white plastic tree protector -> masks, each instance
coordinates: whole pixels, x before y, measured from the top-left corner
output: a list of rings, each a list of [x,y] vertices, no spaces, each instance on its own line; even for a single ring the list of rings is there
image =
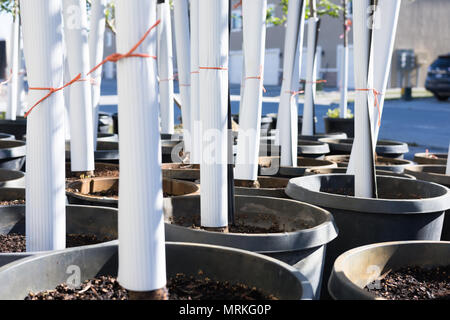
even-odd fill
[[[341,75],[340,82],[340,87],[341,85],[340,92],[341,96],[340,103],[340,118],[347,118],[348,100],[348,90],[349,58],[348,35],[346,28],[344,28],[344,42],[341,67],[342,68],[340,74]],[[346,15],[344,14],[345,19],[346,21]]]
[[[202,157],[200,169],[201,177],[201,223],[202,227],[218,228],[228,226],[228,185],[227,181],[228,147],[227,121],[228,111],[228,51],[229,47],[228,30],[228,1],[216,0],[199,0],[200,9],[199,30],[199,51],[200,87],[202,91],[200,98],[200,104],[202,128]]]
[[[157,11],[158,19],[162,21],[158,27],[158,69],[160,85],[160,102],[161,124],[161,133],[166,134],[174,134],[174,104],[173,63],[172,36],[171,23],[170,4],[168,3],[162,3],[157,5]]]
[[[70,145],[71,159],[71,171],[76,172],[92,171],[95,169],[94,158],[94,149],[92,103],[91,82],[89,80],[77,82],[70,86],[70,119],[71,141]],[[68,61],[69,73],[71,80],[80,73],[85,80],[90,69],[88,38],[88,28],[86,4],[86,0],[63,0],[64,31],[66,51]]]
[[[380,93],[378,96],[380,114],[377,107],[372,107],[373,116],[372,131],[375,143],[372,147],[376,148],[376,142],[378,138],[380,126],[378,119],[381,119],[385,98],[384,91],[385,93],[388,84],[396,35],[401,2],[401,0],[383,0],[378,2],[377,8],[374,14],[374,22],[375,26],[372,37],[373,49],[373,53],[371,57],[371,65],[373,69],[373,78],[375,90]]]
[[[377,97],[378,105],[375,103],[374,92],[368,91],[369,96],[373,103],[369,105],[369,111],[372,120],[371,122],[373,142],[373,152],[375,152],[376,144],[378,138],[385,98],[384,92],[386,91],[390,72],[399,14],[400,10],[401,0],[387,1],[378,1],[377,8],[372,19],[374,26],[372,30],[372,41],[373,53],[371,56],[369,73],[374,76],[368,81],[374,83],[371,87],[378,93]],[[348,169],[353,171],[354,165],[354,157],[351,157]]]
[[[182,107],[181,107],[184,138],[185,152],[190,153],[192,148],[191,143],[191,95],[191,71],[190,42],[189,25],[188,0],[177,0],[173,2],[174,10],[174,23],[177,59],[179,86]]]
[[[258,161],[260,140],[262,105],[263,79],[265,48],[266,32],[267,0],[243,0],[242,4],[243,20],[243,54],[245,61],[245,66],[244,91],[242,103],[240,107],[238,147],[235,171],[235,178],[241,180],[247,180],[256,181],[258,172]]]
[[[28,118],[27,124],[26,201],[26,238],[27,251],[34,251],[57,250],[65,248],[66,228],[65,205],[65,151],[64,128],[64,104],[62,90],[54,93],[34,109]],[[24,51],[27,64],[28,79],[30,87],[51,87],[58,88],[62,86],[64,62],[63,57],[62,26],[62,2],[58,0],[20,0],[24,45]],[[29,96],[30,103],[37,101],[44,96],[46,92],[30,89]]]
[[[446,173],[444,174],[449,175],[450,175],[450,143],[449,145],[449,149],[447,159],[446,169]]]
[[[6,110],[6,119],[11,120],[16,120],[16,116],[20,101],[18,98],[19,83],[19,68],[20,34],[20,20],[18,15],[14,16],[13,25],[11,29],[11,49],[8,76],[10,76],[10,80],[8,86],[8,102]]]
[[[308,32],[307,55],[306,77],[305,90],[305,100],[303,109],[302,130],[302,135],[314,135],[314,114],[315,92],[316,84],[315,86],[316,76],[316,49],[317,24],[319,20],[317,17],[310,17],[308,20]]]
[[[306,2],[303,0],[291,0],[289,3],[287,21],[287,25],[284,48],[283,78],[277,124],[277,128],[280,134],[281,156],[281,160],[280,164],[284,166],[296,166],[297,162],[298,118],[298,107],[294,92],[298,91],[299,85],[298,81],[299,77],[298,73],[301,66],[301,59],[303,43],[305,8]]]
[[[354,188],[356,197],[360,197],[373,198],[376,193],[376,188],[373,143],[371,127],[371,111],[373,107],[373,102],[369,98],[370,92],[361,90],[367,90],[373,85],[372,76],[368,75],[369,71],[369,62],[371,50],[371,21],[367,14],[370,2],[369,0],[353,2],[354,35],[355,85],[357,90],[355,94],[355,136],[351,159],[354,165],[355,184]]]
[[[105,18],[106,0],[91,0],[91,15],[90,19],[89,44],[90,68],[91,70],[103,60],[104,50]],[[98,131],[98,123],[100,102],[102,74],[102,67],[97,68],[90,76],[93,80],[92,91],[93,125],[93,136],[94,150],[96,150],[96,146]]]
[[[190,8],[191,46],[191,57],[190,55],[191,63],[191,102],[190,106],[191,110],[191,139],[192,145],[190,159],[191,164],[200,164],[201,158],[201,147],[202,141],[200,123],[200,111],[199,96],[200,92],[199,85],[199,0],[190,0]]]
[[[65,137],[66,141],[70,141],[70,86],[69,86],[64,89],[64,117]],[[68,62],[67,56],[65,53],[64,66],[64,75],[63,77],[64,83],[68,83],[71,80],[70,77]]]
[[[19,31],[19,48],[18,53],[19,57],[18,70],[18,85],[17,96],[18,102],[17,106],[16,115],[19,116],[23,117],[26,110],[25,110],[27,106],[26,102],[25,81],[25,65],[23,55],[23,41],[22,39],[20,29]]]
[[[161,162],[161,146],[158,122],[158,89],[156,60],[150,58],[125,58],[117,62],[118,87],[119,141],[120,145],[119,220],[119,281],[124,288],[134,291],[150,291],[162,288],[166,285],[164,223],[162,206],[163,200]],[[136,1],[116,0],[117,53],[127,53],[156,21],[156,0],[142,0]],[[157,34],[155,28],[145,41],[135,52],[155,55]]]

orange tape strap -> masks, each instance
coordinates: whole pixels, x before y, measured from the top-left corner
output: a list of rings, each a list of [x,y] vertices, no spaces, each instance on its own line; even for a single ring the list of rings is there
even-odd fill
[[[383,94],[384,93],[380,92],[375,89],[354,89],[357,91],[361,91],[372,92],[374,96],[374,105],[378,110],[378,125],[380,128],[381,124],[381,113],[379,101],[378,96]]]
[[[124,54],[115,53],[109,56],[86,74],[89,75],[95,71],[101,66],[108,62],[116,62],[122,59],[131,57],[152,58],[156,59],[156,57],[147,54],[133,53],[145,40],[150,33],[156,26],[160,24],[160,19],[155,24],[150,27],[139,41],[134,45],[130,51]],[[37,106],[48,98],[54,93],[63,89],[77,82],[86,81],[91,81],[92,84],[96,84],[92,80],[88,79],[81,79],[81,74],[79,74],[68,83],[63,86],[59,88],[43,88],[37,87],[28,89],[33,90],[49,90],[48,94],[41,99],[26,112],[25,117],[28,117],[32,110]]]

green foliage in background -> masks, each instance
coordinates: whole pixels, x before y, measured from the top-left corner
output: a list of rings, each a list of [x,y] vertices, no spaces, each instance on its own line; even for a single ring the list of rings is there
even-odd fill
[[[340,107],[333,109],[328,109],[327,116],[327,117],[332,118],[339,118],[340,116]],[[347,113],[346,118],[350,119],[354,118],[354,116],[352,112],[348,107],[347,109]]]

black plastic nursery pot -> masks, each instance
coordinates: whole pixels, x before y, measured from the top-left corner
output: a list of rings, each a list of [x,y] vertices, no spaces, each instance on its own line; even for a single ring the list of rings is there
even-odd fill
[[[26,150],[26,143],[22,141],[12,140],[0,140],[0,168],[3,169],[16,170],[20,170],[23,166],[25,162]]]
[[[254,287],[269,295],[272,295],[281,300],[311,300],[313,296],[311,286],[305,276],[292,267],[275,259],[261,255],[241,250],[216,246],[206,245],[168,242],[166,246],[166,272],[169,279],[181,274],[198,278],[200,272],[203,279],[209,278],[215,281],[226,282],[233,284],[244,284],[250,287]],[[0,268],[0,300],[23,300],[30,292],[40,292],[53,289],[59,285],[68,281],[67,269],[71,266],[80,266],[81,282],[102,276],[117,276],[118,266],[118,244],[114,243],[70,249],[36,256],[21,260]]]
[[[376,169],[378,170],[389,171],[397,173],[403,173],[405,169],[409,166],[413,165],[413,162],[405,159],[396,159],[384,157],[377,156],[376,161]],[[340,167],[346,168],[348,165],[350,159],[350,155],[332,155],[327,157],[326,155],[325,160],[331,161],[335,163]]]
[[[328,285],[328,289],[332,298],[336,300],[381,300],[382,298],[370,292],[364,288],[371,285],[377,290],[380,286],[379,281],[387,274],[393,271],[408,267],[418,267],[426,269],[430,269],[438,267],[446,267],[450,265],[450,242],[418,241],[402,241],[398,242],[377,243],[352,249],[339,256],[335,262]]]
[[[378,156],[397,159],[403,159],[405,153],[409,152],[408,144],[401,142],[382,140],[378,140],[376,148],[376,152]],[[320,141],[328,144],[330,149],[330,153],[335,155],[344,154],[350,154],[352,149],[354,138],[344,139],[323,138],[318,141]]]
[[[110,163],[115,164],[119,163],[119,142],[103,141],[97,141],[97,149],[94,153],[94,158],[96,162]],[[66,161],[70,162],[71,155],[70,152],[70,142],[66,141]]]
[[[0,169],[0,187],[25,187],[25,174],[21,171],[14,170]]]
[[[109,133],[100,133],[100,131],[97,135],[97,142],[101,141],[102,142],[118,142],[118,136],[117,134]]]
[[[331,161],[314,159],[302,157],[297,158],[297,167],[284,166],[280,166],[280,157],[259,157],[259,175],[264,176],[276,176],[288,178],[303,176],[307,169],[315,169],[338,168],[337,164]]]
[[[0,140],[16,140],[16,137],[14,135],[6,133],[0,133]]]
[[[191,197],[164,199],[164,210],[166,225],[165,231],[167,240],[194,243],[202,243],[236,248],[264,254],[280,260],[293,266],[306,276],[312,287],[315,298],[319,297],[322,278],[322,268],[327,244],[338,236],[331,214],[327,211],[295,200],[253,196],[235,196],[236,210],[235,216],[236,225],[262,228],[256,233],[233,233],[232,228],[230,233],[212,232],[192,227],[193,224],[200,225],[200,195]],[[270,228],[276,233],[263,232]]]
[[[91,236],[95,236],[99,242],[107,242],[117,239],[118,232],[117,229],[117,209],[111,208],[71,205],[67,205],[66,210],[66,231],[68,235],[70,234]],[[11,206],[0,206],[0,235],[16,234],[25,235],[25,205],[13,205]],[[36,254],[36,252],[19,252],[15,253],[0,253],[0,266],[25,257]],[[2,189],[1,194],[5,193]]]
[[[412,175],[419,180],[421,180],[440,184],[450,188],[450,175],[445,175],[446,169],[446,165],[415,165],[406,168],[404,173]],[[445,217],[444,221],[443,232],[442,230],[441,240],[450,241],[450,210],[448,210]]]
[[[414,162],[421,164],[442,165],[446,165],[448,155],[445,153],[416,153],[414,156]]]
[[[375,199],[354,197],[354,176],[341,174],[326,174],[309,176],[291,179],[286,189],[286,194],[291,198],[319,206],[331,212],[339,230],[339,237],[328,246],[325,267],[325,275],[327,280],[334,261],[340,254],[355,247],[379,242],[411,240],[439,240],[442,232],[445,210],[450,209],[450,190],[444,186],[423,181],[394,177],[378,176],[377,181],[379,198]]]
[[[346,133],[349,138],[353,138],[354,136],[354,118],[334,118],[324,117],[325,132],[327,133],[331,133],[342,132]]]
[[[111,177],[109,178],[98,178],[82,179],[74,181],[68,184],[66,190],[67,199],[70,204],[77,204],[93,206],[100,206],[117,208],[119,199],[118,195],[119,183],[119,177]],[[163,189],[164,197],[176,197],[192,195],[198,193],[200,189],[198,185],[192,182],[180,180],[168,179],[163,179]]]
[[[26,133],[27,121],[25,118],[21,117],[17,117],[17,119],[15,120],[0,120],[0,131],[3,133],[10,134],[15,136],[15,140],[22,140],[23,137]]]
[[[258,177],[257,183],[260,186],[256,187],[250,187],[244,184],[239,180],[235,180],[235,194],[237,195],[258,196],[262,196],[278,198],[287,198],[287,197],[284,191],[290,179],[284,178],[264,176]]]
[[[196,181],[200,180],[200,165],[196,164],[171,163],[170,163],[163,163],[161,169],[162,167],[162,172],[163,178],[170,179],[184,180],[191,181]]]
[[[113,128],[114,124],[113,117],[111,114],[102,112],[99,112],[98,117],[98,133],[109,133],[113,132]]]
[[[181,162],[183,155],[184,142],[180,139],[176,139],[174,140],[161,140],[162,150],[162,163],[177,163]]]
[[[119,133],[118,122],[118,113],[114,113],[113,115],[112,113],[113,125],[113,133],[117,134]]]

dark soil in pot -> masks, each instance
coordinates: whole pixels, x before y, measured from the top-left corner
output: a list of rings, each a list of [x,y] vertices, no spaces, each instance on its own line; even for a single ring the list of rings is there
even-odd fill
[[[80,179],[70,183],[67,186],[66,192],[69,203],[74,204],[79,204],[95,206],[118,207],[119,195],[119,177],[113,177],[111,178],[98,178]],[[164,197],[175,197],[191,195],[199,192],[199,186],[192,182],[170,179],[163,179],[163,191]]]
[[[100,207],[66,205],[66,228],[68,244],[72,246],[81,245],[89,245],[94,243],[107,242],[117,239],[117,209]],[[0,234],[4,242],[0,246],[7,252],[13,251],[14,253],[0,253],[0,267],[12,261],[35,254],[35,252],[23,252],[25,241],[25,205],[0,206]],[[0,193],[2,200],[16,193],[16,200],[18,194],[22,193],[22,200],[25,196],[25,189],[1,188]],[[12,240],[19,241],[15,244],[10,242]],[[9,242],[8,246],[5,242]]]
[[[99,163],[95,163],[95,169],[93,178],[94,177],[104,178],[107,177],[119,177],[119,173],[120,173],[118,164]],[[66,182],[72,182],[80,179],[79,175],[72,172],[70,163],[66,163]]]
[[[191,181],[196,181],[200,180],[200,165],[193,164],[171,163],[162,164],[162,172],[163,178],[170,179],[184,180]]]
[[[230,232],[226,233],[207,231],[200,228],[200,196],[164,199],[165,228],[166,240],[171,241],[202,243],[231,247],[261,253],[281,260],[293,266],[306,275],[312,286],[316,299],[320,294],[320,288],[322,276],[322,268],[327,244],[337,236],[332,217],[327,211],[299,202],[287,199],[253,196],[239,196],[235,196],[236,211],[236,224],[229,226]]]
[[[414,155],[414,162],[421,164],[442,165],[446,165],[447,161],[447,156],[449,156],[445,153],[418,153]]]
[[[355,248],[345,252],[336,259],[328,286],[331,296],[338,300],[364,300],[387,299],[416,300],[450,299],[449,267],[450,263],[450,242],[434,241],[399,241],[397,242],[389,242],[377,243]]]
[[[276,297],[266,294],[260,290],[241,284],[231,285],[227,282],[214,281],[209,278],[202,278],[201,275],[188,277],[183,274],[177,274],[175,277],[168,279],[167,286],[169,293],[169,300],[263,300],[278,300]],[[129,292],[121,286],[115,277],[109,276],[103,276],[95,279],[87,280],[78,288],[74,289],[64,284],[59,285],[53,290],[37,293],[29,293],[25,300],[129,300]]]
[[[401,178],[382,176],[377,177],[378,192],[381,197],[377,199],[359,198],[348,195],[354,194],[354,176],[341,174],[327,174],[308,176],[291,179],[285,193],[292,198],[319,206],[330,211],[335,219],[340,232],[338,238],[329,245],[325,267],[325,273],[328,277],[334,261],[340,254],[352,248],[366,244],[390,241],[411,240],[440,240],[444,217],[444,213],[450,205],[450,190],[442,186],[422,181]]]
[[[382,298],[390,300],[450,300],[450,265],[446,266],[427,269],[418,266],[412,267],[406,267],[389,272],[380,279],[369,284],[364,288]],[[380,286],[376,286],[379,282]]]
[[[10,140],[0,140],[0,168],[4,169],[15,170],[20,170],[23,166],[25,161],[26,151],[26,143],[22,141]]]
[[[354,137],[354,118],[349,119],[339,118],[334,118],[324,117],[325,131],[327,133],[331,133],[342,132],[346,133],[349,138],[350,138]]]
[[[242,181],[235,180],[235,195],[244,195],[265,196],[279,198],[287,198],[287,197],[284,191],[290,179],[273,177],[262,176],[258,178],[256,185],[250,186],[246,183]]]
[[[303,176],[306,170],[313,168],[318,169],[333,168],[337,168],[337,164],[330,161],[313,159],[305,157],[297,157],[297,167],[280,166],[280,157],[259,157],[259,174],[262,176],[275,176],[289,178],[294,177]]]
[[[1,132],[4,133],[14,135],[16,140],[21,140],[22,138],[26,133],[27,120],[25,118],[21,117],[17,117],[17,119],[15,120],[0,120],[0,124]]]
[[[194,299],[211,299],[215,300],[247,298],[260,299],[275,298],[284,300],[311,299],[312,293],[311,286],[302,274],[290,266],[271,258],[241,250],[207,245],[179,243],[166,243],[166,262],[167,278],[171,280],[168,285],[172,299],[187,299],[188,294]],[[68,266],[75,265],[80,267],[81,282],[84,289],[77,288],[70,295],[75,298],[92,298],[97,300],[103,297],[112,298],[109,294],[117,294],[117,298],[126,298],[126,292],[122,291],[115,278],[117,274],[118,264],[118,249],[117,242],[98,246],[68,249],[61,252],[54,252],[25,259],[14,263],[0,269],[0,299],[24,299],[32,292],[36,293],[51,290],[58,288],[58,292],[66,291],[67,271]],[[19,278],[10,276],[14,273],[24,275]],[[228,295],[230,289],[237,289],[232,296]],[[43,275],[47,270],[53,270],[50,274]],[[99,287],[98,295],[93,291]],[[188,289],[183,293],[179,292],[184,288]],[[221,263],[211,263],[211,261],[221,261]],[[34,294],[34,298],[38,299],[39,295]],[[107,292],[101,294],[102,288]]]

